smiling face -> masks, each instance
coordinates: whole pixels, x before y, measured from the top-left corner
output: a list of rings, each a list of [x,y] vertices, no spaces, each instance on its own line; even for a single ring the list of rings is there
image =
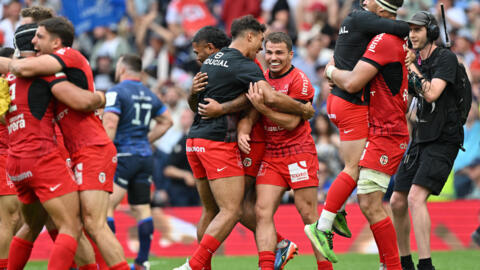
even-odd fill
[[[56,45],[56,41],[54,37],[46,30],[44,26],[39,26],[36,33],[35,37],[32,40],[33,45],[34,43],[34,48],[41,54],[49,54],[54,52],[55,50]]]
[[[293,57],[293,51],[289,51],[286,44],[284,42],[276,43],[272,43],[271,41],[267,41],[265,45],[265,58],[268,67],[272,75],[277,76],[281,75],[285,73],[290,69],[291,65],[291,61]]]
[[[252,60],[256,58],[257,53],[261,51],[262,49],[262,45],[264,38],[264,33],[262,32],[256,32],[252,31],[247,33],[246,32],[247,37],[248,45],[249,48],[246,57],[250,58]]]
[[[193,42],[192,45],[193,52],[195,53],[197,57],[197,61],[201,64],[212,54],[220,50],[214,47],[212,43],[208,43],[204,41],[200,41],[198,42]]]

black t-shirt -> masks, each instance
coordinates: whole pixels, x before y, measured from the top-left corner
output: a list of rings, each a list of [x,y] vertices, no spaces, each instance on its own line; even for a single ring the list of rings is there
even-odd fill
[[[335,66],[340,69],[345,70],[352,70],[365,51],[371,39],[376,35],[384,32],[398,36],[403,37],[407,36],[409,32],[409,25],[405,22],[382,18],[371,12],[363,9],[359,9],[351,12],[344,20],[341,25],[335,48],[334,56]],[[332,90],[332,94],[337,96],[354,104],[367,105],[365,98],[362,98],[362,91],[354,94],[350,94],[336,86]]]
[[[265,79],[261,70],[255,62],[241,54],[237,49],[229,48],[223,48],[222,50],[212,55],[204,61],[200,72],[208,73],[208,83],[205,90],[199,93],[199,103],[205,103],[204,98],[211,98],[220,103],[230,101],[242,94],[248,92],[249,82],[256,82]],[[236,141],[236,128],[239,116],[236,114],[228,114],[215,118],[205,120],[197,113],[187,138],[201,138],[215,141],[232,142]]]
[[[172,151],[168,157],[167,166],[173,166],[179,169],[187,171],[192,171],[188,161],[187,159],[186,150],[186,142],[187,136],[185,135],[178,141],[172,149]],[[176,180],[172,181],[172,184],[180,185],[182,186],[186,186],[183,180],[183,178],[181,182]]]
[[[463,128],[459,121],[459,117],[455,103],[456,99],[453,86],[455,79],[458,62],[456,55],[446,48],[437,47],[427,59],[420,61],[416,61],[415,64],[426,80],[430,81],[435,78],[441,79],[447,82],[446,87],[436,101],[429,103],[423,98],[419,97],[417,105],[417,115],[415,139],[416,143],[429,142],[437,140],[455,143],[463,143]]]

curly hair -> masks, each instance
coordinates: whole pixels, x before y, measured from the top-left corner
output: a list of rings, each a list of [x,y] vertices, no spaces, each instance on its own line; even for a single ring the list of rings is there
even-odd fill
[[[266,28],[265,24],[261,24],[251,15],[247,15],[240,18],[234,20],[231,26],[231,30],[232,38],[234,39],[239,36],[243,34],[244,32],[248,30],[256,32],[261,32],[261,33],[265,32]]]
[[[229,45],[231,41],[223,31],[216,27],[210,26],[206,26],[202,28],[195,34],[195,35],[191,41],[197,43],[202,42],[211,43],[216,47],[214,48],[220,49]]]

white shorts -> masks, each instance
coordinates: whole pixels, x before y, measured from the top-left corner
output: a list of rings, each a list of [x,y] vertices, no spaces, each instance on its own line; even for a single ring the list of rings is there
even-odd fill
[[[366,168],[361,168],[360,170],[359,179],[357,185],[357,194],[367,194],[372,193],[377,191],[381,191],[385,193],[388,187],[390,180],[391,176],[387,174],[374,170]]]

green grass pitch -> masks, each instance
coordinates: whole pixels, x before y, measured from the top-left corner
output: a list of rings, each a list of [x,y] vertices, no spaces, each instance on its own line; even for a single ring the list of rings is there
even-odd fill
[[[434,252],[432,256],[436,270],[480,270],[480,250],[463,250],[459,251]],[[346,254],[338,254],[339,262],[333,265],[335,270],[377,270],[379,266],[377,255],[369,255],[348,253]],[[212,268],[220,270],[244,270],[249,269],[254,270],[258,269],[256,256],[218,256],[213,259]],[[296,257],[286,265],[285,270],[313,270],[317,269],[313,256],[302,255]],[[170,270],[184,263],[186,258],[168,258],[159,257],[151,258],[152,270]],[[42,270],[47,269],[47,261],[32,261],[27,264],[25,270]],[[415,253],[414,255],[414,262],[418,261]]]

